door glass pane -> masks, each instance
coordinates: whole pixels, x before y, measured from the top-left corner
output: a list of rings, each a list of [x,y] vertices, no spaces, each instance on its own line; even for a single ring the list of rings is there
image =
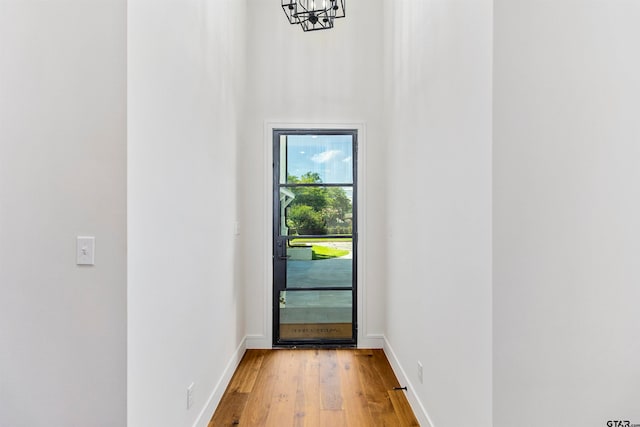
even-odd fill
[[[280,338],[286,340],[323,339],[350,339],[352,335],[352,291],[315,291],[281,291],[279,300],[280,320]]]
[[[292,239],[287,248],[288,261],[286,267],[286,288],[295,288],[342,287],[348,288],[352,287],[353,273],[353,251],[351,238],[333,239]]]
[[[330,184],[353,184],[353,162],[352,135],[289,135],[281,137],[280,158],[280,183],[312,183],[316,182]]]
[[[353,190],[352,186],[340,187],[311,186],[289,186],[287,187],[280,187],[281,235],[285,236],[308,235],[351,235],[353,230],[352,224],[353,218]]]

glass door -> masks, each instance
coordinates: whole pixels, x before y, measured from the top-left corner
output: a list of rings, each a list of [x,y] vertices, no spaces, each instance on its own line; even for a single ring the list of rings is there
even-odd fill
[[[273,302],[273,345],[355,345],[357,336],[356,313],[357,203],[356,169],[357,165],[357,132],[353,130],[273,130],[274,165],[273,176]]]

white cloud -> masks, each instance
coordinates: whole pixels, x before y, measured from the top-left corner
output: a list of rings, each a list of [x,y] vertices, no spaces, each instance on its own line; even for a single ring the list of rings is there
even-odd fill
[[[335,158],[340,154],[343,153],[339,150],[328,150],[323,152],[316,154],[311,157],[311,160],[316,163],[325,163],[330,161]]]
[[[350,162],[352,158],[350,155],[349,157],[346,157],[345,159],[341,160],[346,163]]]

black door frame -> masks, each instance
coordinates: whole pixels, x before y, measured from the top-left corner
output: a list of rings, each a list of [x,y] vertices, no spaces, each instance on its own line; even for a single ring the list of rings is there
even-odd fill
[[[272,302],[272,346],[277,347],[302,347],[307,346],[316,347],[320,346],[335,347],[353,347],[357,345],[358,331],[357,265],[358,253],[358,158],[358,129],[320,129],[306,128],[296,129],[274,128],[272,132],[272,146],[273,158],[272,169],[273,173],[272,192],[273,207],[272,214],[272,263],[273,267],[272,288],[273,297]],[[284,135],[350,135],[352,139],[353,180],[352,211],[352,300],[352,339],[291,340],[281,341],[279,336],[280,330],[280,316],[279,303],[280,291],[286,289],[286,264],[287,260],[286,249],[288,241],[293,237],[280,235],[281,226],[280,219],[280,188],[289,186],[280,182],[280,138]],[[343,187],[345,184],[328,184],[324,183],[317,186],[328,187],[332,186]],[[344,237],[344,235],[326,235],[320,236],[327,239]],[[346,290],[343,288],[336,288],[324,287],[317,290]],[[282,283],[284,288],[277,288],[276,283]],[[305,288],[305,290],[316,290],[315,288]],[[317,237],[319,236],[304,236],[294,237]]]

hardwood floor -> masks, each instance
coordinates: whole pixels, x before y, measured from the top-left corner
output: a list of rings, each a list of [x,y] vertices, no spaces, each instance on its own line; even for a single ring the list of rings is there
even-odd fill
[[[341,349],[335,350],[307,349],[279,350],[247,350],[208,426],[211,427],[236,426],[259,427],[368,427],[381,426],[398,427],[419,425],[409,405],[403,390],[394,390],[399,384],[382,350]]]

